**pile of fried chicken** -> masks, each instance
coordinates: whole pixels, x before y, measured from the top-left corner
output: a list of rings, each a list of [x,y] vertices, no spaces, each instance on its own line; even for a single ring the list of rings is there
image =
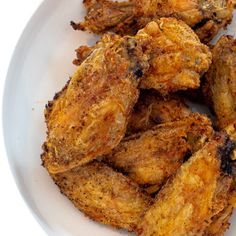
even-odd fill
[[[222,36],[214,46],[209,43],[221,28],[225,27],[231,22],[236,0],[130,0],[126,2],[115,2],[108,0],[84,0],[84,4],[87,9],[87,15],[82,23],[70,22],[75,30],[86,30],[103,35],[93,47],[82,46],[76,50],[77,56],[73,63],[77,65],[77,70],[64,87],[46,106],[45,113],[47,128],[47,137],[43,147],[42,162],[61,192],[71,200],[76,207],[93,220],[143,236],[222,236],[229,227],[229,221],[236,203],[236,40],[230,36]],[[211,120],[205,115],[191,111],[185,102],[186,98],[194,98],[208,106],[215,115],[215,119]]]

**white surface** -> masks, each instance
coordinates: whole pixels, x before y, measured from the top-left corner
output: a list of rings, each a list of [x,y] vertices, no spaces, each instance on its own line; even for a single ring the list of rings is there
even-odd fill
[[[43,107],[56,91],[60,90],[74,70],[71,62],[74,56],[73,50],[81,44],[91,44],[94,39],[91,35],[72,31],[69,25],[70,19],[78,19],[80,0],[46,0],[25,32],[16,52],[7,84],[7,101],[8,107],[5,119],[6,123],[8,153],[19,188],[38,219],[50,235],[76,235],[80,236],[89,235],[113,236],[122,234],[121,232],[112,230],[107,227],[94,223],[83,217],[59,192],[48,176],[46,172],[40,165],[41,145],[45,136],[45,128],[43,116]],[[0,235],[46,235],[30,214],[18,193],[12,178],[5,158],[0,158],[0,184],[2,188],[0,200]],[[13,47],[26,22],[40,1],[36,0],[26,1],[8,0],[6,4],[0,3],[1,29],[1,64],[1,71],[4,79],[5,69],[8,64]],[[236,235],[232,230],[227,236]],[[4,156],[3,149],[1,145],[1,156]],[[2,93],[2,78],[0,87]],[[234,225],[234,232],[236,232],[236,225]]]
[[[7,159],[5,157],[2,134],[1,125],[0,130],[0,177],[1,194],[0,195],[0,235],[5,236],[13,236],[17,235],[32,236],[45,236],[45,233],[32,215],[22,198],[17,188],[8,165]],[[15,46],[24,27],[35,10],[41,2],[41,0],[8,0],[6,1],[0,1],[0,27],[1,31],[0,48],[0,63],[1,67],[0,72],[1,77],[0,82],[0,94],[2,99],[3,85],[10,60]],[[0,109],[2,112],[2,101],[0,98]],[[2,125],[2,114],[0,117],[0,122]]]

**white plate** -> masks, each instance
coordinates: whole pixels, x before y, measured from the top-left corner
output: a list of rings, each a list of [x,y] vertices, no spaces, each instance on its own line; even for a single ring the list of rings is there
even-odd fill
[[[45,138],[45,134],[46,128],[44,122],[43,110],[48,100],[51,100],[55,92],[60,90],[68,79],[75,69],[71,62],[75,56],[74,49],[83,44],[91,44],[95,42],[96,37],[90,34],[82,32],[76,32],[72,30],[69,24],[70,20],[82,20],[84,15],[84,9],[80,0],[59,0],[55,1],[47,0],[43,3],[35,14],[24,31],[16,49],[10,66],[5,89],[3,109],[3,116],[5,141],[8,157],[15,180],[25,200],[35,216],[48,234],[52,235],[107,236],[129,235],[126,232],[118,231],[94,222],[85,217],[60,193],[58,189],[53,183],[47,173],[41,165],[40,156],[42,151],[41,146]],[[236,224],[233,224],[227,234],[227,236],[231,236],[236,235]],[[236,20],[228,32],[232,34],[236,33]]]

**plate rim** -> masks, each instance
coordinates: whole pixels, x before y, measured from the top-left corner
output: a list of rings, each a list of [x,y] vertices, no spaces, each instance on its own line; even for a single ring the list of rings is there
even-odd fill
[[[17,59],[21,51],[22,45],[24,45],[24,42],[32,28],[34,28],[34,25],[37,25],[37,18],[40,18],[45,10],[49,8],[48,5],[53,5],[53,1],[42,0],[36,8],[32,15],[28,20],[23,30],[20,35],[12,54],[5,78],[3,83],[2,104],[2,115],[1,113],[2,120],[1,124],[2,128],[3,143],[2,147],[4,148],[3,154],[3,158],[6,158],[12,176],[17,187],[17,190],[20,194],[20,196],[29,210],[32,216],[41,227],[47,235],[54,235],[54,232],[52,228],[44,219],[44,218],[34,207],[29,200],[29,198],[26,194],[24,190],[24,186],[19,182],[17,172],[13,161],[11,160],[9,152],[9,148],[7,145],[6,137],[7,135],[6,124],[8,123],[6,114],[7,108],[7,94],[9,94],[10,83],[14,78],[12,71],[14,71],[15,64],[17,63]]]
[[[28,199],[24,191],[24,187],[18,179],[17,172],[13,162],[10,157],[9,150],[6,139],[7,133],[6,127],[8,122],[7,121],[7,116],[5,115],[7,110],[7,96],[10,86],[11,82],[14,78],[11,71],[14,71],[14,68],[21,51],[21,48],[24,43],[25,39],[28,38],[27,36],[36,23],[38,18],[41,16],[52,2],[47,0],[42,0],[36,8],[31,16],[26,23],[21,33],[13,50],[11,57],[10,62],[8,66],[6,75],[4,79],[3,85],[2,104],[2,112],[1,116],[2,120],[1,124],[2,128],[3,143],[2,147],[4,148],[4,157],[7,161],[10,171],[11,175],[13,176],[13,180],[16,185],[16,191],[18,191],[22,200],[32,216],[35,220],[40,226],[47,235],[53,235],[53,231],[49,224],[45,221],[41,215],[32,205]]]

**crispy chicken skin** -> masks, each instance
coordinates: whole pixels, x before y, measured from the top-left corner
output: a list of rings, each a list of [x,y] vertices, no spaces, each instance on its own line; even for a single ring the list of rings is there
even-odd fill
[[[132,0],[121,2],[114,2],[110,0],[84,0],[85,7],[87,8],[87,16],[85,17],[85,21],[78,24],[71,22],[74,29],[85,30],[89,30],[96,33],[103,33],[107,31],[112,31],[122,35],[136,33],[139,29],[144,27],[148,22],[164,17],[173,17],[185,21],[188,25],[194,29],[202,41],[208,42],[218,33],[219,29],[226,26],[231,22],[233,10],[235,6],[235,0],[155,0]]]
[[[236,122],[235,122],[231,124],[224,129],[230,137],[234,140],[236,140]]]
[[[97,49],[102,47],[106,47],[106,45],[117,40],[121,39],[121,36],[118,35],[113,33],[107,33],[103,35],[102,35],[101,39],[94,45],[90,47],[86,45],[81,46],[77,49],[75,50],[76,52],[76,58],[73,62],[73,64],[75,64],[77,66],[81,65],[84,60],[88,57],[89,57],[92,52]]]
[[[165,37],[163,38],[161,26],[167,22],[179,25],[183,25],[183,28],[190,31],[190,35],[194,38],[195,36],[185,23],[172,19],[162,19],[158,22],[151,22],[134,37],[127,36],[122,38],[114,35],[110,35],[104,36],[102,40],[96,44],[91,52],[87,50],[81,50],[87,56],[78,67],[76,72],[63,90],[55,96],[54,100],[48,104],[45,114],[48,131],[48,136],[44,146],[44,151],[42,158],[44,166],[52,173],[62,172],[75,167],[82,165],[99,156],[109,153],[113,148],[117,146],[125,134],[127,123],[134,105],[137,101],[139,93],[138,86],[142,76],[142,83],[150,78],[144,76],[145,72],[150,76],[152,85],[162,93],[172,92],[179,89],[185,89],[189,87],[197,87],[199,83],[199,74],[191,69],[186,71],[191,75],[187,76],[185,73],[171,76],[161,73],[147,71],[150,65],[159,67],[162,63],[155,59],[159,53],[159,59],[162,58],[168,61],[168,55],[162,57],[162,50],[169,54],[168,50],[177,46],[169,41],[169,49],[163,47],[167,41]],[[192,45],[191,51],[196,53],[197,65],[195,68],[200,74],[201,69],[208,68],[210,61],[210,53],[208,48],[200,43],[196,48]],[[177,52],[171,55],[178,58],[179,53]],[[168,32],[171,34],[171,26]]]
[[[229,221],[234,209],[232,205],[227,205],[221,212],[212,218],[212,222],[206,230],[203,235],[206,236],[223,236],[224,234],[228,229],[230,225]]]
[[[51,173],[63,172],[86,163],[101,155],[109,153],[114,147],[118,145],[125,133],[128,119],[139,95],[138,84],[141,76],[148,69],[148,55],[143,51],[149,44],[149,37],[137,36],[139,37],[125,37],[110,41],[93,51],[89,57],[78,67],[74,75],[63,90],[53,98],[55,99],[46,106],[45,114],[48,131],[47,139],[43,146],[44,152],[42,155],[43,164],[48,170]]]
[[[128,124],[126,135],[130,135],[138,132],[142,132],[147,130],[158,124],[174,121],[188,116],[191,112],[185,103],[184,100],[177,96],[171,96],[163,97],[153,90],[142,90],[138,101],[135,106]]]
[[[228,205],[220,212],[212,218],[212,222],[211,223],[207,228],[204,234],[204,236],[223,236],[226,231],[229,227],[230,225],[229,221],[234,209],[236,206],[236,178],[234,177],[232,182],[228,196],[229,197],[228,201]],[[225,184],[221,186],[223,186],[226,184],[224,183]]]
[[[138,186],[126,177],[121,174],[116,172],[102,163],[95,161],[81,167],[63,173],[53,174],[52,176],[55,182],[59,187],[62,193],[68,197],[78,209],[90,218],[99,222],[130,231],[136,230],[137,224],[147,208],[149,207],[152,201],[150,197],[141,191]]]
[[[227,189],[229,188],[229,181],[225,178],[221,178],[221,182],[222,183],[218,182],[219,186],[218,191],[219,193],[223,193],[223,191],[226,191],[228,195],[227,202],[227,204],[224,209],[212,217],[211,222],[211,224],[209,225],[204,233],[204,236],[223,236],[226,231],[229,228],[230,224],[230,218],[236,205],[236,180],[235,176],[234,176],[230,186],[229,192]],[[220,194],[216,195],[216,198],[219,198]],[[224,194],[220,196],[222,196],[222,198],[224,198]],[[235,148],[234,151],[236,150]],[[231,158],[232,160],[232,155]]]
[[[171,92],[174,92],[179,90],[194,89],[198,88],[200,85],[200,76],[207,71],[211,63],[211,53],[208,47],[202,44],[195,33],[182,21],[172,18],[162,18],[148,24],[147,24],[145,28],[139,31],[137,35],[152,38],[151,45],[152,50],[151,52],[150,69],[143,77],[140,86],[141,88],[148,89],[152,88],[165,95]],[[90,48],[83,46],[77,50],[77,60],[75,60],[75,64],[81,63],[81,61],[101,44],[106,44],[107,39],[114,37],[118,37],[111,34],[103,36],[102,40],[94,46]]]
[[[107,164],[108,163],[117,169],[125,173],[137,183],[145,187],[155,185],[155,188],[150,188],[155,190],[159,189],[168,178],[173,175],[186,159],[191,156],[191,152],[195,152],[202,147],[207,139],[212,135],[213,131],[210,120],[203,115],[197,113],[178,121],[158,125],[143,133],[136,134],[126,138],[106,157]],[[152,192],[149,187],[147,192]]]
[[[205,230],[212,222],[212,218],[228,206],[230,189],[235,171],[236,163],[229,158],[231,153],[236,147],[236,143],[232,141],[223,133],[216,135],[200,150],[193,155],[188,161],[183,164],[176,174],[161,190],[157,196],[155,202],[146,213],[142,220],[138,231],[139,235],[146,236],[165,236],[167,235],[172,236],[194,235],[192,236],[204,235]]]
[[[222,36],[221,38],[214,47],[212,51],[213,53],[213,62],[206,76],[206,81],[204,87],[204,92],[207,100],[211,100],[211,104],[216,115],[218,128],[221,129],[225,128],[233,123],[236,123],[236,40],[229,36]]]
[[[152,48],[155,48],[152,52],[150,64],[150,68],[147,73],[143,77],[140,86],[142,88],[153,88],[157,90],[162,94],[166,94],[170,92],[174,92],[179,90],[194,89],[198,88],[200,85],[200,76],[207,71],[211,63],[212,56],[208,47],[200,42],[196,34],[182,21],[171,18],[162,18],[156,21],[156,25],[154,22],[149,23],[146,27],[138,32],[138,35],[149,35],[153,38],[152,43]]]

